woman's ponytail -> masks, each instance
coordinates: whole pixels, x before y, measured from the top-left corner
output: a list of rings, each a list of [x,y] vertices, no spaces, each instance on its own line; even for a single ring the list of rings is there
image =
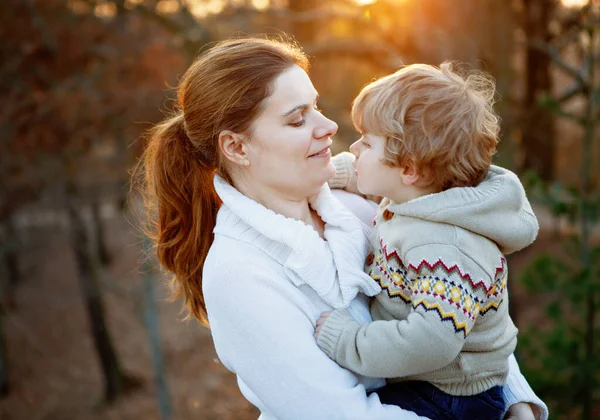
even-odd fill
[[[188,312],[207,326],[206,308],[202,291],[202,267],[214,238],[213,231],[221,201],[214,189],[213,180],[216,169],[191,142],[186,133],[183,114],[180,113],[153,127],[148,134],[148,143],[143,162],[145,170],[145,184],[147,191],[147,209],[149,202],[153,203],[154,217],[154,225],[151,231],[160,263],[174,275],[171,285],[174,299],[183,295]]]
[[[158,257],[162,265],[175,275],[172,283],[173,297],[183,296],[190,314],[207,325],[206,308],[202,288],[202,269],[212,242],[217,213],[222,203],[215,191],[213,181],[216,172],[230,183],[233,169],[220,152],[218,144],[219,135],[224,130],[246,134],[260,113],[263,101],[271,94],[274,81],[281,73],[295,65],[307,70],[308,64],[306,56],[296,45],[264,39],[248,38],[220,42],[197,58],[183,76],[177,90],[177,113],[152,128],[148,134],[148,143],[143,160],[145,203],[151,225],[149,230],[156,245]]]

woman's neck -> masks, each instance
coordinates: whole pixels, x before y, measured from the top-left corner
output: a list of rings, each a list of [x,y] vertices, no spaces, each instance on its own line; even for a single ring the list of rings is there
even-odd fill
[[[321,237],[323,236],[323,223],[318,215],[309,207],[308,198],[296,198],[290,197],[269,189],[262,189],[254,187],[250,187],[247,183],[241,182],[234,182],[234,187],[248,198],[252,199],[267,208],[288,218],[299,220],[312,227],[318,232]]]

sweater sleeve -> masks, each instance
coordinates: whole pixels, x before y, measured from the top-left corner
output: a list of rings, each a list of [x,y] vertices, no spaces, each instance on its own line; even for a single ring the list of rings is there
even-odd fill
[[[513,354],[509,358],[509,373],[506,384],[503,388],[504,399],[506,403],[506,410],[510,409],[510,406],[521,402],[530,403],[533,407],[536,420],[547,420],[549,415],[547,406],[534,392],[525,378],[520,371],[519,366]]]
[[[460,352],[479,312],[480,302],[485,302],[487,290],[484,286],[476,285],[462,277],[458,270],[448,269],[453,265],[443,260],[428,261],[422,257],[430,245],[410,250],[405,257],[406,278],[398,280],[410,285],[411,293],[396,298],[395,305],[406,305],[408,300],[412,310],[405,320],[384,320],[362,325],[353,321],[344,310],[334,311],[325,323],[318,338],[318,344],[330,357],[341,365],[362,375],[395,378],[421,374],[441,368],[453,361]],[[435,248],[437,255],[463,255],[451,245],[439,245]],[[475,264],[466,256],[461,260],[463,268],[470,269],[469,264]]]
[[[328,182],[330,189],[342,189],[355,194],[360,194],[357,185],[357,181],[352,164],[355,158],[353,154],[348,152],[343,152],[336,155],[332,158],[332,162],[335,166],[336,172],[335,176]]]
[[[205,280],[204,291],[212,333],[218,356],[227,368],[236,373],[253,395],[250,401],[260,409],[281,420],[377,419],[418,419],[417,415],[394,406],[382,405],[375,394],[367,396],[364,388],[353,374],[337,365],[318,349],[313,338],[315,320],[309,318],[303,308],[306,304],[306,297],[294,286],[284,279],[274,277],[277,272],[271,272],[255,262],[246,264],[225,264],[217,270],[205,268]],[[255,267],[249,272],[248,266]]]

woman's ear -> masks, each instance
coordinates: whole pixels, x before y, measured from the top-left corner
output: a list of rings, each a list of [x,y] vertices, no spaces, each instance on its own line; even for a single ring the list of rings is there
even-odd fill
[[[419,181],[420,177],[413,162],[409,162],[402,170],[401,178],[404,185],[415,185]]]
[[[219,134],[219,138],[218,140],[221,151],[226,159],[235,164],[242,166],[250,166],[250,161],[247,155],[245,136],[228,130],[224,130]]]

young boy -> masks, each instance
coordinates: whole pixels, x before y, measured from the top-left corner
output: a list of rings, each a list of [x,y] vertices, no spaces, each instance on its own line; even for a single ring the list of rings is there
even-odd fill
[[[361,325],[352,320],[345,309],[325,313],[317,323],[317,343],[325,353],[343,367],[363,375],[388,378],[388,385],[376,391],[383,403],[398,405],[432,419],[500,419],[505,411],[502,390],[508,371],[508,357],[515,350],[517,331],[508,313],[506,255],[532,243],[537,233],[537,222],[517,177],[509,171],[490,165],[498,143],[499,124],[493,109],[494,84],[481,75],[462,77],[453,71],[449,62],[438,67],[420,64],[408,66],[365,87],[353,103],[352,119],[362,137],[349,148],[353,154],[344,153],[333,159],[338,172],[331,187],[347,187],[353,172],[360,193],[384,197],[373,223],[372,252],[367,258],[365,270],[383,289],[370,304],[373,323]]]

